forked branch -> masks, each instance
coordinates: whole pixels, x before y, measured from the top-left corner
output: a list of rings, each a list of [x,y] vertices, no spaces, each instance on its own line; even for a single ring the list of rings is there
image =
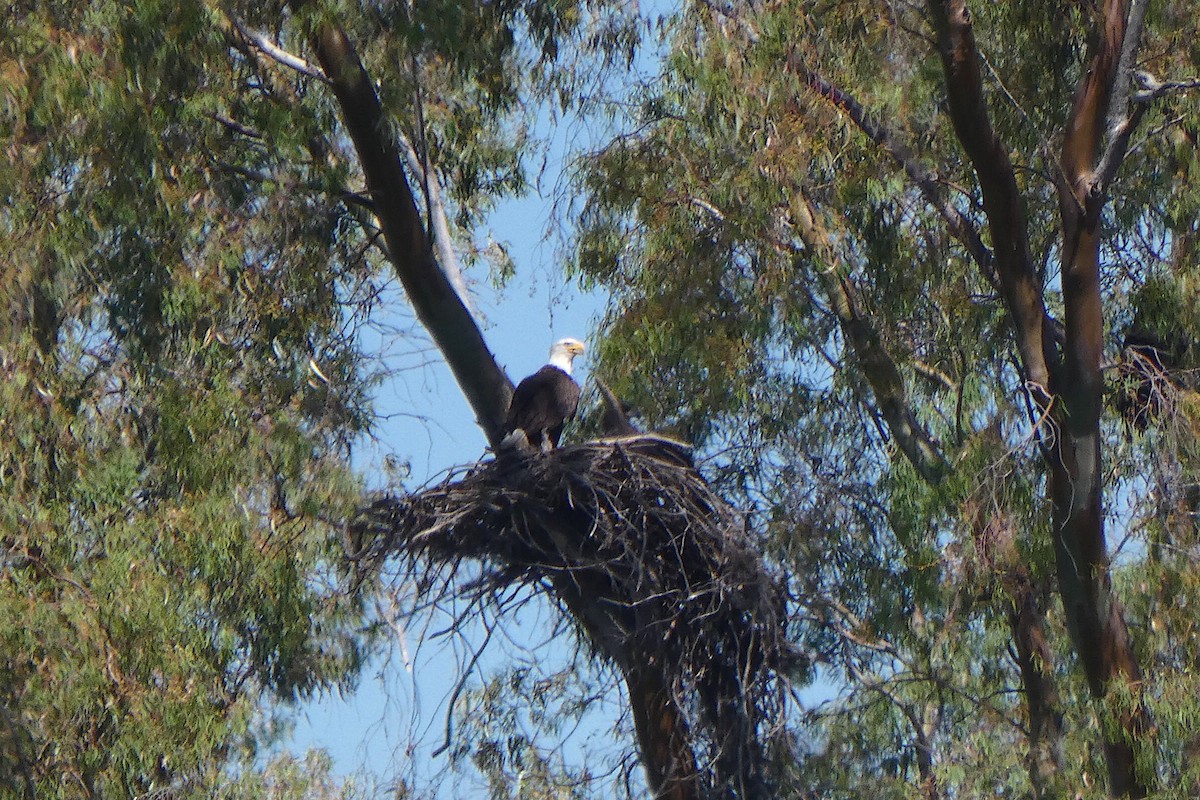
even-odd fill
[[[1056,359],[1051,327],[1031,251],[1027,216],[1008,151],[993,128],[984,98],[979,55],[969,14],[964,0],[929,0],[927,6],[937,37],[937,46],[945,77],[947,99],[955,131],[978,177],[994,250],[998,278],[1012,319],[1025,378],[1039,406],[1048,403],[1050,382]]]
[[[312,43],[319,62],[341,107],[343,119],[359,158],[392,263],[419,320],[430,333],[460,385],[491,445],[498,445],[513,385],[491,354],[472,315],[436,261],[402,165],[402,156],[385,118],[374,87],[346,33],[327,20],[316,27]]]

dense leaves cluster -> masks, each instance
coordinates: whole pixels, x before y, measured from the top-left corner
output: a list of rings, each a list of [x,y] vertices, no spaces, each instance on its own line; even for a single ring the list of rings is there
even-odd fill
[[[1146,112],[1100,218],[1100,293],[1104,310],[1103,489],[1112,571],[1145,676],[1142,694],[1112,687],[1101,704],[1091,698],[1059,604],[1046,450],[1056,418],[1033,398],[994,255],[999,249],[975,168],[952,121],[938,44],[940,3],[901,5],[702,2],[690,5],[679,20],[664,82],[645,96],[632,122],[638,133],[611,143],[580,175],[587,197],[576,269],[612,292],[616,302],[604,325],[603,368],[619,392],[656,424],[708,442],[732,489],[757,508],[795,582],[797,634],[817,658],[839,698],[812,711],[797,729],[809,752],[794,764],[792,783],[827,796],[1040,796],[1104,794],[1109,767],[1100,740],[1137,738],[1139,779],[1169,795],[1197,777],[1188,753],[1197,734],[1192,626],[1188,610],[1196,601],[1194,341],[1195,235],[1196,100],[1183,93],[1164,93]],[[976,3],[970,7],[986,111],[1014,166],[1037,282],[1050,315],[1055,357],[1073,357],[1061,332],[1068,253],[1060,210],[1061,154],[1076,93],[1110,4]],[[1198,72],[1194,22],[1186,4],[1152,4],[1136,67],[1162,79],[1190,80]],[[1141,707],[1153,726],[1119,728]]]
[[[366,384],[347,307],[362,306],[373,271],[335,199],[307,187],[338,180],[337,170],[315,159],[309,137],[322,122],[319,108],[302,115],[310,130],[285,122],[292,113],[264,65],[232,50],[211,9],[199,4],[86,4],[14,9],[0,59],[4,72],[0,229],[4,322],[0,329],[0,527],[3,531],[3,577],[0,581],[3,731],[0,769],[9,789],[42,797],[133,796],[165,788],[206,797],[227,779],[223,766],[257,741],[263,693],[293,699],[353,678],[364,645],[360,598],[348,589],[336,526],[359,496],[344,462],[349,441],[367,425]]]

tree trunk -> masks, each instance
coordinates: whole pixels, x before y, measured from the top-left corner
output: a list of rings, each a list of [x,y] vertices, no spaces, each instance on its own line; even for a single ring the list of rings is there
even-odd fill
[[[417,315],[439,347],[493,447],[498,445],[513,389],[512,382],[495,361],[468,309],[437,264],[401,163],[402,156],[395,140],[387,134],[388,126],[369,77],[347,35],[335,25],[325,21],[313,33],[312,46],[337,99],[364,173],[374,212],[380,222],[390,258]],[[681,714],[668,687],[662,685],[661,674],[630,657],[615,621],[575,589],[560,581],[559,592],[599,649],[621,667],[627,686],[646,774],[657,799],[668,800],[695,800],[699,797],[696,762],[689,746]]]
[[[1017,564],[1004,581],[1012,608],[1009,614],[1009,623],[1027,706],[1030,748],[1028,763],[1031,785],[1036,799],[1045,800],[1057,796],[1056,786],[1062,766],[1063,717],[1052,673],[1053,660],[1045,630],[1045,614],[1035,585],[1023,564]]]
[[[1114,679],[1125,683],[1134,699],[1140,695],[1141,677],[1121,604],[1113,592],[1104,531],[1101,440],[1103,321],[1100,280],[1100,216],[1107,198],[1095,172],[1108,155],[1101,156],[1105,126],[1109,121],[1113,96],[1128,96],[1121,83],[1132,77],[1117,68],[1132,59],[1126,53],[1128,4],[1122,0],[1107,0],[1103,16],[1103,29],[1094,41],[1089,66],[1078,87],[1063,146],[1061,179],[1058,185],[1063,244],[1063,294],[1066,334],[1062,365],[1051,388],[1061,402],[1053,409],[1058,431],[1049,449],[1050,491],[1054,507],[1053,530],[1059,583],[1067,624],[1093,695],[1100,700],[1108,696]],[[1134,707],[1117,712],[1120,734],[1105,741],[1111,793],[1116,796],[1145,797],[1148,789],[1136,772],[1135,745],[1148,727],[1144,706],[1137,700]]]
[[[1122,0],[1107,0],[1102,18],[1103,29],[1092,41],[1089,63],[1080,83],[1065,134],[1059,192],[1063,224],[1063,293],[1066,335],[1062,355],[1055,354],[1043,294],[1032,263],[1025,211],[1008,153],[989,123],[972,25],[964,0],[929,0],[955,130],[978,175],[996,254],[997,273],[1010,314],[1028,392],[1051,426],[1040,431],[1047,466],[1059,589],[1072,639],[1095,698],[1107,698],[1114,677],[1126,682],[1136,696],[1140,689],[1140,674],[1120,604],[1113,594],[1104,539],[1100,434],[1102,379],[1100,368],[1103,326],[1099,274],[1099,217],[1105,201],[1100,165],[1113,162],[1113,154],[1100,151],[1114,90],[1131,77],[1117,68],[1130,68],[1137,33],[1126,43],[1128,10]],[[1135,771],[1134,746],[1147,725],[1142,705],[1117,715],[1122,734],[1105,742],[1111,792],[1116,796],[1144,797],[1147,790]]]

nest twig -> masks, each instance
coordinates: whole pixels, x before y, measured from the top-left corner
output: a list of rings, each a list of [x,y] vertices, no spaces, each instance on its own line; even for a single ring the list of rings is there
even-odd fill
[[[782,583],[766,569],[741,517],[712,490],[694,467],[688,446],[655,435],[638,435],[568,446],[537,456],[503,455],[411,497],[380,497],[357,521],[355,531],[378,557],[400,553],[443,565],[470,559],[484,563],[498,589],[516,582],[549,586],[582,626],[596,651],[615,662],[626,677],[644,757],[647,769],[656,792],[673,785],[682,797],[769,797],[763,744],[776,732],[783,696],[779,678],[790,667]],[[661,698],[635,687],[663,687]]]

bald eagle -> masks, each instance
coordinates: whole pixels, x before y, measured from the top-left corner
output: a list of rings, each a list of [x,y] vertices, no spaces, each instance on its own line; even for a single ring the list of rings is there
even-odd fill
[[[515,432],[520,431],[530,446],[544,452],[553,449],[558,445],[565,423],[575,416],[580,396],[580,387],[571,376],[573,357],[584,352],[584,345],[576,339],[566,338],[555,343],[550,350],[549,362],[536,372],[522,380],[514,392],[506,419],[503,441],[507,444],[519,444],[520,436]]]

